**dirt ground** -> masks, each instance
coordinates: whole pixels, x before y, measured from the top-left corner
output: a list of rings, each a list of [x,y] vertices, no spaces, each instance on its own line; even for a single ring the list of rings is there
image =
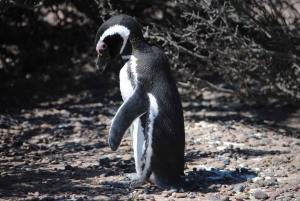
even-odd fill
[[[199,187],[193,192],[162,191],[149,183],[137,189],[122,189],[111,186],[109,182],[124,179],[124,173],[135,172],[130,135],[126,134],[119,149],[115,152],[111,151],[107,143],[108,130],[112,119],[121,103],[117,73],[108,72],[97,77],[92,71],[86,70],[73,77],[53,77],[42,83],[33,76],[25,81],[17,81],[1,96],[0,137],[0,200],[63,200],[67,201],[94,200],[210,200],[300,200],[300,127],[299,122],[300,108],[274,101],[263,104],[254,105],[229,95],[205,91],[201,92],[179,87],[184,110],[186,133],[186,179],[193,181]]]

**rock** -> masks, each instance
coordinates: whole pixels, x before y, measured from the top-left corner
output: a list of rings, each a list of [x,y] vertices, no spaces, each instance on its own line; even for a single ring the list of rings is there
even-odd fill
[[[236,185],[233,190],[235,192],[243,192],[244,188],[242,185]]]
[[[208,197],[209,200],[212,201],[220,201],[220,196],[217,192],[216,194],[210,194]]]
[[[243,143],[247,142],[248,138],[248,136],[246,135],[242,135],[237,138],[237,142],[242,143]]]
[[[165,193],[169,196],[171,196],[174,192],[178,191],[175,189],[170,189],[172,190],[169,190]]]
[[[66,165],[65,168],[65,170],[72,170],[74,168],[70,165]]]
[[[229,201],[229,197],[227,196],[221,196],[220,200],[223,201]]]
[[[39,192],[35,191],[37,192],[33,193],[34,198],[35,197],[38,197],[39,196]]]
[[[99,162],[100,166],[106,167],[109,168],[110,166],[110,159],[106,157],[105,158],[99,159]]]
[[[24,169],[27,171],[32,171],[33,169],[34,168],[28,167]]]
[[[280,194],[275,191],[273,191],[274,192],[271,192],[269,197],[270,197],[272,201],[272,199],[275,200],[279,195]]]
[[[187,197],[187,193],[177,193],[176,196],[176,198],[186,198]]]
[[[152,195],[148,195],[144,198],[149,199],[154,199],[154,196]]]
[[[256,199],[266,199],[270,197],[265,193],[265,192],[260,189],[254,189],[250,190],[250,191]]]
[[[196,193],[192,192],[191,191],[188,195],[187,193],[187,197],[192,199],[195,198],[196,198]]]
[[[61,115],[64,117],[69,117],[71,113],[68,111],[64,109],[60,111]]]
[[[294,194],[293,193],[290,193],[286,194],[286,197],[294,197]]]
[[[249,195],[244,193],[240,193],[236,195],[235,196],[236,201],[237,200],[241,200],[241,201],[245,199],[248,199],[249,197]]]

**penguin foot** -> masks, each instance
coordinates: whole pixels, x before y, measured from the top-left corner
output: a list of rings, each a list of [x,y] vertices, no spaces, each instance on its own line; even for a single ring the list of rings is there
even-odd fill
[[[142,181],[138,178],[136,173],[131,173],[133,174],[125,174],[126,177],[130,179],[130,181],[122,181],[114,182],[110,182],[110,185],[120,188],[132,188],[130,189],[136,188],[143,185],[144,183],[144,181]]]
[[[194,183],[195,182],[187,181],[181,176],[177,177],[177,179],[169,180],[163,177],[156,177],[155,175],[151,175],[150,180],[153,183],[159,188],[163,190],[167,189],[170,190],[176,189],[177,190],[192,191],[196,189],[198,189],[197,188]]]
[[[136,173],[131,173],[129,174],[125,174],[126,177],[130,179],[130,188],[135,188],[140,186],[144,184],[145,181],[139,179]]]

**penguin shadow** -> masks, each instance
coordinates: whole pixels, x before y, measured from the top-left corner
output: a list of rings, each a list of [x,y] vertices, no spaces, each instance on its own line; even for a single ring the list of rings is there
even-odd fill
[[[186,172],[186,180],[191,181],[189,182],[193,184],[193,188],[190,190],[195,190],[200,192],[202,193],[206,193],[219,192],[220,187],[221,188],[226,188],[228,184],[229,185],[232,185],[245,182],[248,180],[253,178],[257,176],[257,173],[249,171],[248,169],[244,168],[242,168],[234,170],[219,170],[215,168],[207,169],[201,168],[197,170],[195,168],[191,171]]]

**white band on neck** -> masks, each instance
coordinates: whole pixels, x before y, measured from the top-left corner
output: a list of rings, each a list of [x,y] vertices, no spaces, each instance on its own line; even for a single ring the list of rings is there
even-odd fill
[[[101,43],[107,36],[111,36],[116,34],[120,35],[123,39],[123,44],[120,51],[120,55],[122,53],[124,49],[128,39],[130,32],[130,31],[127,27],[117,24],[115,25],[110,27],[103,33],[98,42],[96,48],[96,50],[97,52]]]

